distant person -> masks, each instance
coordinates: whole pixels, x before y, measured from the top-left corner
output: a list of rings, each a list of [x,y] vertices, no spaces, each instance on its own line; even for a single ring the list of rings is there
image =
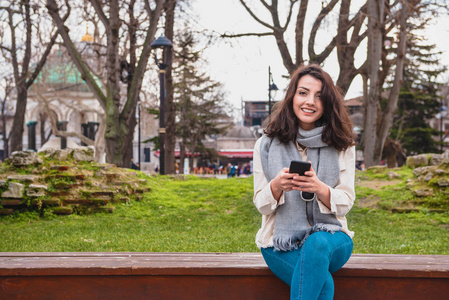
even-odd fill
[[[316,64],[302,65],[293,73],[284,99],[275,110],[270,122],[264,131],[264,135],[256,142],[254,150],[254,204],[262,215],[262,225],[256,236],[256,242],[267,264],[274,274],[290,286],[291,299],[333,299],[334,289],[332,274],[343,266],[350,257],[353,247],[353,233],[348,228],[345,216],[351,208],[355,199],[354,183],[355,173],[355,148],[351,121],[344,107],[342,95],[334,84],[329,74]],[[303,175],[289,173],[290,160],[310,161],[313,167]]]
[[[228,178],[230,178],[235,177],[236,173],[236,166],[232,164],[228,164]]]
[[[359,170],[364,170],[364,160],[363,151],[361,150],[356,150],[356,168]]]
[[[250,175],[251,173],[250,166],[247,162],[247,164],[245,164],[244,169],[243,171],[245,175]]]
[[[132,158],[131,161],[131,169],[138,170],[139,170],[139,169],[138,165],[135,164]]]

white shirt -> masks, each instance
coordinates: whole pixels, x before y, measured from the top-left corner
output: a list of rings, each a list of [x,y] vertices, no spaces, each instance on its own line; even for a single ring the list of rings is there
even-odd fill
[[[271,183],[267,181],[263,171],[260,155],[260,148],[261,138],[255,144],[253,159],[254,185],[254,196],[253,201],[257,209],[262,215],[262,224],[256,236],[256,243],[259,248],[273,247],[273,237],[277,206],[285,204],[284,195],[283,193],[278,201],[274,198],[270,187]],[[340,174],[338,183],[334,188],[330,187],[330,198],[331,210],[327,207],[317,198],[321,213],[326,214],[334,214],[342,225],[342,232],[346,233],[352,238],[354,233],[348,229],[347,220],[345,216],[353,206],[355,199],[354,181],[355,177],[355,146],[351,146],[345,151],[339,152],[339,160]],[[303,161],[307,161],[307,149],[303,150],[297,147]]]

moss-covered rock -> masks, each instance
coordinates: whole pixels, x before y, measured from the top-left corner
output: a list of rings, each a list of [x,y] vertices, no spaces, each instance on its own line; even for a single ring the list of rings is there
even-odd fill
[[[406,164],[408,166],[412,168],[415,168],[423,166],[427,166],[429,162],[428,156],[425,154],[421,154],[419,155],[411,156],[407,157]]]
[[[413,170],[413,174],[417,177],[416,180],[407,182],[407,188],[412,189],[413,194],[419,197],[424,197],[433,196],[440,193],[444,194],[449,184],[449,151],[447,151],[443,154],[424,154],[413,156],[407,158],[407,166],[418,166]],[[426,165],[423,164],[427,161]]]
[[[54,207],[53,212],[62,215],[75,213],[114,212],[114,207],[110,204],[141,200],[141,194],[151,191],[147,185],[147,181],[137,177],[137,171],[118,167],[112,164],[100,164],[92,160],[94,153],[92,148],[85,147],[78,149],[48,149],[38,154],[31,151],[15,152],[11,158],[0,164],[0,193],[2,202],[9,206],[2,214],[8,214],[11,210],[27,208],[31,210],[41,210],[45,207]]]

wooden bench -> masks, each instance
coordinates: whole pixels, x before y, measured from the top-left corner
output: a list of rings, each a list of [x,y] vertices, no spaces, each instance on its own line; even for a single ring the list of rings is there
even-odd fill
[[[0,253],[0,299],[45,299],[168,299],[289,299],[289,287],[274,276],[268,268],[259,253],[134,253]],[[335,286],[335,299],[449,299],[449,256],[354,254],[346,265],[334,274]]]

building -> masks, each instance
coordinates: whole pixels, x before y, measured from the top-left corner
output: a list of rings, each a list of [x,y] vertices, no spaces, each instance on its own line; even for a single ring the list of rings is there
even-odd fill
[[[268,117],[269,113],[268,105],[268,101],[264,100],[248,100],[244,102],[244,113],[243,122],[244,126],[252,127],[253,126],[261,126]]]
[[[27,109],[25,115],[25,125],[23,139],[23,150],[31,149],[38,151],[46,147],[62,147],[66,146],[73,147],[84,145],[78,137],[61,138],[56,136],[52,133],[51,122],[52,118],[57,124],[58,130],[68,131],[95,140],[96,158],[99,162],[105,162],[104,121],[105,116],[103,109],[93,95],[79,73],[62,48],[54,50],[50,55],[44,68],[35,82],[29,90],[27,102]],[[138,163],[139,149],[141,160],[140,164],[142,170],[153,170],[159,164],[153,150],[154,146],[153,142],[143,142],[158,135],[158,122],[153,115],[148,113],[146,109],[142,109],[140,113],[141,145],[138,144],[138,127],[135,127],[133,145],[133,161]],[[5,128],[8,135],[12,125],[16,99],[16,94],[12,93],[7,103],[5,113],[6,127],[0,121],[0,129]],[[0,159],[4,150],[3,139],[0,143]],[[126,87],[124,84],[121,90],[126,91]],[[97,82],[101,87],[101,80]],[[144,102],[141,107],[145,107]]]

